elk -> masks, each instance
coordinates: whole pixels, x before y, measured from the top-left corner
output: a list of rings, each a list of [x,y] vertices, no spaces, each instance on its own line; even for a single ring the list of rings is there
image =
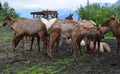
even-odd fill
[[[49,37],[47,49],[48,51],[48,56],[51,58],[52,57],[51,52],[51,48],[53,44],[58,37],[69,38],[67,39],[71,38],[74,33],[77,29],[79,29],[78,23],[74,21],[69,20],[57,19],[54,24],[52,24],[49,30]],[[74,53],[75,53],[73,50],[73,56],[75,57]],[[68,27],[68,25],[69,25],[69,26]]]
[[[96,42],[96,48],[95,46],[93,42],[94,41],[90,41],[87,45],[87,47],[88,51],[92,52],[96,52],[97,49],[99,52],[102,48],[103,51],[103,48],[105,49],[106,50],[110,50],[108,45],[106,45],[108,44],[104,42],[100,42],[100,47],[99,51],[98,49],[98,42]],[[104,37],[104,33],[105,34],[111,31],[112,30],[108,27],[103,27],[100,25],[98,26],[99,30],[103,33],[101,34],[102,36],[101,35],[101,39],[103,35]],[[104,48],[105,47],[102,46],[107,46],[107,47]],[[95,48],[93,48],[94,45]],[[98,37],[98,39],[99,39],[99,38]]]
[[[92,27],[96,25],[96,23],[91,20],[84,20],[79,22],[80,24],[80,26],[87,27]],[[80,44],[81,46],[85,46],[85,40],[83,39]],[[61,39],[58,46],[60,46],[61,47],[63,39],[64,38],[60,37]],[[68,44],[71,44],[71,39],[68,40],[66,37],[65,39]],[[67,19],[66,17],[65,19]],[[70,20],[70,19],[69,18],[69,20]],[[71,20],[72,20],[72,19],[71,18]],[[82,54],[82,53],[81,52],[81,54]]]
[[[62,42],[63,42],[63,38],[61,37],[59,37],[57,43],[57,47],[61,48]],[[68,14],[70,15],[64,18],[67,20],[73,20],[73,16],[72,18],[73,14]],[[66,37],[65,39],[68,45],[69,43],[70,45],[71,39],[68,40]],[[83,41],[82,42],[83,44]]]
[[[68,14],[70,15],[64,18],[68,20],[73,20],[73,16],[72,18],[73,14]]]
[[[113,15],[106,19],[107,20],[103,22],[102,25],[103,26],[105,26],[111,28],[111,30],[113,34],[114,35],[115,35],[117,42],[117,46],[116,57],[117,61],[119,59],[119,55],[120,43],[120,24],[117,18],[117,16],[118,15],[114,14]]]
[[[4,18],[4,21],[3,26],[7,25],[11,25],[10,26],[15,32],[13,40],[13,47],[14,47],[13,51],[15,51],[15,49],[19,43],[23,38],[25,36],[31,36],[34,37],[32,38],[37,37],[39,42],[39,38],[42,40],[44,45],[44,48],[42,49],[46,50],[47,40],[47,32],[45,24],[40,21],[42,20],[34,19],[20,18],[16,19],[18,20],[13,20],[11,17],[7,16]],[[40,49],[39,45],[38,47],[38,51]],[[32,43],[31,44],[32,46]]]
[[[91,31],[91,33],[89,33],[91,35],[91,33],[98,32],[99,32],[91,36],[93,36],[93,39],[95,39],[96,37],[94,35],[98,34],[99,33],[99,36],[98,37],[101,37],[96,39],[96,40],[94,40],[94,45],[92,44],[94,47],[93,49],[95,49],[96,43],[95,43],[97,39],[99,42],[97,42],[97,47],[99,44],[98,44],[100,42],[100,39],[103,37],[104,34],[107,33],[111,31],[111,29],[107,27],[102,27],[102,26],[98,25],[94,22],[92,20],[83,20],[83,21],[80,21],[80,26],[83,26],[84,28],[88,29],[88,33],[89,31],[92,30],[92,29],[89,30],[89,28],[95,28],[98,29],[98,30],[93,29],[94,31]],[[90,45],[91,41],[92,41],[93,44],[93,40],[90,40],[91,38],[89,39],[89,36],[88,36],[85,44],[87,45],[87,50],[89,50]],[[82,30],[85,31],[85,29]],[[87,32],[87,31],[86,31]],[[100,33],[101,32],[101,33]],[[87,34],[88,35],[88,34]],[[94,37],[95,37],[95,38]]]
[[[86,36],[86,38],[88,34],[89,38],[95,41],[96,41],[102,37],[100,37],[101,35],[101,31],[99,31],[99,29],[95,27],[93,28],[89,28],[91,31],[88,30],[88,28],[86,28],[79,24],[81,24],[81,23],[77,21],[69,20],[57,19],[51,26],[49,30],[49,37],[47,49],[48,51],[48,56],[51,58],[52,57],[51,52],[52,51],[51,48],[53,44],[56,40],[58,37],[67,38],[67,39],[71,39],[72,43],[71,42],[72,49],[72,53],[73,57],[76,57],[76,48],[78,44],[78,49],[80,49],[80,45],[79,45],[81,41],[83,38],[84,37]],[[94,33],[90,33],[94,31],[95,31]]]

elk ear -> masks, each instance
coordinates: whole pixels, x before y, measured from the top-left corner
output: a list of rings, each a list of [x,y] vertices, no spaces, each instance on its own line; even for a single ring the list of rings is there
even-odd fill
[[[73,14],[70,15],[73,16]]]
[[[110,19],[115,20],[115,18],[116,18],[118,14],[116,13],[114,14],[110,17]]]

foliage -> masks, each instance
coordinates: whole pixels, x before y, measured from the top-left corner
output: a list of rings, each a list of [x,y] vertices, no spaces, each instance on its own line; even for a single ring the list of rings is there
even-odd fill
[[[98,24],[100,24],[106,20],[107,18],[115,13],[118,13],[118,18],[120,21],[120,6],[106,6],[108,5],[104,6],[100,6],[99,4],[95,3],[90,5],[89,4],[89,8],[88,6],[83,7],[81,6],[76,10],[78,11],[76,11],[79,16],[81,19],[92,20],[96,22]],[[112,35],[114,34],[111,33],[107,34],[107,36],[114,36]]]
[[[19,14],[13,9],[15,8],[11,8],[8,3],[9,2],[4,2],[2,6],[1,2],[0,1],[0,21],[3,20],[3,16],[13,16],[11,17],[15,18],[19,17]]]
[[[118,13],[119,16],[120,12],[120,6],[100,6],[99,4],[95,3],[90,5],[89,4],[89,8],[88,6],[83,7],[81,6],[77,9],[76,13],[77,11],[77,13],[81,18],[82,19],[86,19],[95,21],[97,24],[100,24],[107,19],[107,18],[115,13]],[[120,16],[117,17],[120,19]]]

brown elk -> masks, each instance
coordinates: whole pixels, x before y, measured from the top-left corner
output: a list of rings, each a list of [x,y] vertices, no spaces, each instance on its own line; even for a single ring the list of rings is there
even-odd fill
[[[120,24],[117,18],[117,15],[115,14],[111,16],[106,20],[106,21],[102,23],[102,26],[106,26],[111,28],[112,33],[115,35],[117,42],[117,47],[116,58],[118,59],[119,58],[119,54],[120,44]]]
[[[71,14],[68,16],[64,18],[68,20],[73,20],[73,16],[72,18],[73,14]]]
[[[42,23],[41,20],[35,19],[19,18],[17,20],[13,20],[11,17],[7,16],[4,18],[4,21],[3,26],[7,25],[11,25],[10,26],[15,32],[13,42],[14,50],[12,51],[15,51],[15,49],[19,43],[20,41],[21,40],[22,40],[24,36],[32,36],[34,39],[34,36],[38,38],[38,42],[39,40],[39,38],[43,41],[44,45],[44,49],[47,49],[45,48],[47,44],[47,35],[46,37],[47,33],[47,32],[45,24]],[[38,45],[38,51],[40,47]],[[32,40],[33,42],[33,39]],[[31,44],[32,46],[32,43]]]
[[[90,36],[88,37],[93,39],[92,40],[96,41],[100,39],[101,35],[101,31],[97,30],[99,29],[95,27],[93,29],[92,27],[88,29],[89,28],[86,28],[81,25],[80,26],[80,22],[71,20],[67,20],[57,19],[54,24],[50,27],[49,31],[49,35],[48,46],[47,45],[48,49],[47,47],[48,51],[48,56],[51,57],[52,57],[51,52],[51,48],[56,39],[60,36],[61,37],[71,39],[72,43],[71,42],[72,48],[72,53],[73,57],[76,57],[76,50],[77,44],[79,46],[78,49],[80,49],[80,46],[79,45],[82,39],[82,38],[86,36],[86,37]],[[90,30],[92,31],[89,31]]]
[[[84,20],[79,22],[81,24],[79,25],[87,28],[93,27],[97,24],[91,20]],[[83,39],[80,44],[80,45],[84,46],[85,44],[85,40]],[[69,39],[69,40],[65,38],[68,44],[72,43],[71,42],[71,39]],[[62,43],[62,37],[59,44],[60,47]],[[82,54],[82,53],[81,52],[81,54]]]
[[[80,44],[80,45],[84,46],[87,45],[87,50],[89,50],[93,52],[96,52],[93,50],[98,50],[100,47],[100,50],[103,48],[98,45],[102,45],[102,46],[107,45],[105,43],[101,42],[100,41],[100,40],[103,36],[105,34],[111,31],[112,30],[108,27],[103,27],[99,25],[100,26],[96,25],[96,23],[91,20],[84,20],[79,22],[81,27],[84,28],[81,32],[85,31],[86,34],[87,32],[86,36],[83,37],[86,37],[84,41],[83,39]],[[108,47],[106,48],[104,49],[106,49],[110,50],[109,49]],[[99,34],[99,36],[95,36],[98,35]],[[87,37],[87,41],[86,39]],[[97,30],[98,29],[100,30]],[[79,42],[78,43],[79,45]]]
[[[58,39],[59,41],[57,41],[58,44],[57,44],[57,47],[59,46],[61,48],[62,42],[63,42],[63,38],[62,37],[59,37],[59,39]],[[73,16],[73,14],[69,14],[69,16],[65,17],[66,20],[73,20],[73,17],[72,16]],[[67,38],[65,38],[66,42],[69,44],[70,43],[70,40],[67,39]],[[60,40],[59,39],[60,39]],[[58,45],[59,44],[59,45]]]
[[[48,52],[48,56],[51,57],[52,57],[51,52],[51,48],[56,39],[60,36],[60,37],[71,38],[75,30],[79,28],[78,24],[79,23],[68,20],[65,20],[59,19],[50,27],[49,32],[49,36],[48,47],[47,45],[48,49],[47,47]],[[68,25],[69,25],[69,26],[68,27]]]
[[[104,42],[100,42],[100,49],[98,50],[98,44],[97,44],[98,42],[96,42],[96,48],[94,44],[93,41],[91,41],[88,43],[87,48],[88,50],[90,50],[90,52],[96,52],[96,50],[99,51],[103,50],[104,47],[104,50],[108,50],[109,51],[110,49],[109,46],[107,45],[107,43]],[[99,30],[102,32],[102,36],[104,36],[104,34],[108,33],[109,32],[112,30],[109,27],[103,27],[100,25],[98,26]],[[93,46],[94,46],[94,47]],[[106,46],[106,47],[105,47]],[[94,47],[95,47],[95,48]]]
[[[111,32],[111,28],[99,25],[98,24],[98,28],[102,31],[103,35],[109,32]]]
[[[99,25],[99,26],[96,23],[91,20],[83,20],[83,21],[80,21],[80,26],[83,26],[84,28],[89,29],[89,28],[95,28],[100,30],[95,30],[95,29],[93,29],[94,31],[93,32],[91,31],[91,33],[89,33],[91,35],[93,36],[93,39],[97,39],[93,41],[93,40],[91,40],[89,39],[89,36],[87,37],[87,40],[86,40],[87,42],[85,43],[87,45],[87,50],[90,50],[89,47],[91,47],[91,42],[93,47],[94,46],[94,48],[92,48],[93,51],[95,49],[96,43],[97,43],[97,46],[99,46],[100,39],[99,38],[96,38],[94,35],[91,34],[91,33],[94,33],[94,32],[100,32],[101,31],[101,34],[99,33],[99,36],[98,37],[102,38],[102,36],[106,33],[107,33],[111,31],[111,29],[107,27],[103,27]],[[92,30],[92,29],[88,30],[88,33],[90,30]],[[96,40],[98,40],[99,42],[96,42]],[[85,29],[83,31],[85,31]],[[93,44],[93,42],[95,43]],[[97,26],[95,27],[95,26]],[[100,36],[101,35],[101,37]],[[86,32],[87,32],[87,31]],[[88,35],[88,34],[87,34]],[[96,35],[96,34],[95,34]],[[94,38],[95,37],[95,38]],[[92,42],[91,41],[92,41]],[[97,47],[98,48],[98,47]],[[97,50],[98,50],[98,49]],[[93,52],[94,52],[94,51]]]

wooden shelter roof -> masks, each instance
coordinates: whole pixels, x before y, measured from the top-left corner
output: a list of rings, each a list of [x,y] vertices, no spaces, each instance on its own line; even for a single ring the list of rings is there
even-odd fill
[[[47,11],[35,12],[31,12],[31,14],[36,15],[58,15],[58,12],[57,11],[53,11],[45,10]]]

